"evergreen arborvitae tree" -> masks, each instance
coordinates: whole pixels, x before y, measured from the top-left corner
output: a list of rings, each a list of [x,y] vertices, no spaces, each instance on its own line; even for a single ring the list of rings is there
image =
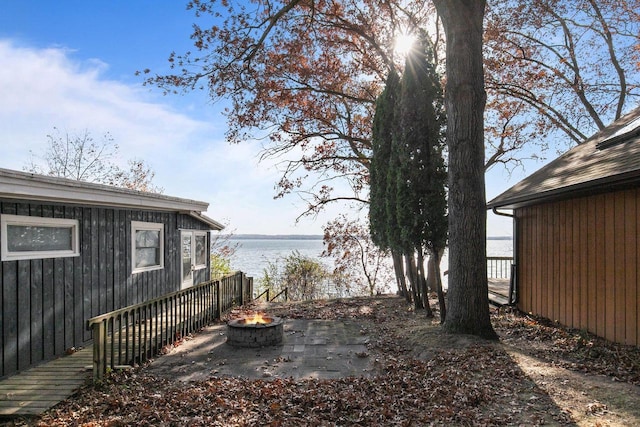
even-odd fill
[[[415,251],[417,255],[417,266],[420,272],[418,282],[421,286],[419,296],[423,301],[424,307],[429,308],[423,263],[424,248],[430,251],[439,265],[439,255],[446,245],[447,227],[445,183],[447,178],[442,152],[445,142],[443,131],[444,125],[443,96],[439,78],[433,63],[433,55],[426,36],[422,35],[413,51],[407,57],[404,72],[401,81],[400,96],[396,115],[398,122],[398,130],[395,135],[394,146],[397,153],[396,188],[396,218],[400,232],[400,239],[405,250]],[[441,316],[445,313],[443,299],[441,299]]]
[[[398,183],[401,165],[401,151],[398,147],[398,141],[396,134],[398,131],[398,117],[394,116],[395,125],[388,155],[388,165],[384,192],[385,196],[384,203],[384,209],[386,233],[386,242],[392,253],[397,280],[402,289],[408,302],[413,301],[416,308],[423,308],[420,301],[417,297],[416,280],[416,276],[410,260],[414,259],[412,248],[403,242],[400,227],[398,220],[398,205],[397,201],[398,195]],[[409,277],[410,287],[405,284],[405,276]],[[403,257],[405,258],[406,266],[403,266]]]
[[[389,179],[393,179],[391,184],[395,185],[395,175],[390,176],[396,166],[391,166],[395,161],[392,157],[392,151],[393,135],[398,127],[395,115],[400,86],[400,78],[393,68],[388,75],[384,92],[377,98],[372,134],[372,157],[370,165],[370,206],[369,210],[370,232],[373,241],[380,249],[391,251],[399,293],[405,297],[408,302],[412,301],[411,293],[408,293],[402,260],[403,254],[397,242],[398,231],[395,220],[395,188],[390,189],[394,192],[390,195]],[[390,219],[389,215],[394,215]]]
[[[383,249],[390,249],[394,257],[394,264],[401,289],[410,299],[403,282],[405,272],[400,269],[402,254],[407,261],[406,272],[411,280],[411,289],[416,308],[425,308],[430,316],[424,269],[424,248],[436,256],[437,280],[439,284],[439,256],[446,244],[447,227],[445,186],[446,170],[442,154],[444,143],[444,117],[442,92],[427,39],[422,37],[417,47],[407,58],[402,81],[393,70],[388,77],[385,89],[377,100],[372,135],[373,154],[370,166],[370,232],[374,243]],[[445,313],[444,302],[440,286],[438,286],[442,321]]]
[[[395,117],[396,104],[398,99],[400,78],[393,68],[387,78],[385,89],[377,100],[372,132],[372,156],[369,169],[370,188],[369,203],[369,217],[371,238],[375,245],[384,250],[390,249],[387,208],[387,180],[393,135],[396,126]]]

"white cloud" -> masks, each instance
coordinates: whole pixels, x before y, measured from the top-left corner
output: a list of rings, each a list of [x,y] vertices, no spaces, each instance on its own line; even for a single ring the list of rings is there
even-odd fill
[[[293,224],[302,206],[292,206],[292,200],[273,200],[274,186],[279,174],[266,164],[257,164],[258,145],[249,143],[231,146],[224,142],[224,117],[214,123],[188,116],[170,105],[171,98],[160,98],[145,88],[107,79],[103,74],[109,65],[97,59],[82,61],[74,59],[73,51],[61,48],[39,49],[17,45],[10,40],[0,40],[0,58],[4,58],[0,73],[0,143],[3,153],[0,157],[0,167],[19,170],[29,161],[29,150],[38,153],[47,146],[46,136],[56,127],[62,131],[80,132],[86,129],[96,138],[108,131],[119,146],[122,159],[143,158],[156,172],[155,182],[169,195],[210,202],[209,215],[217,219],[228,218],[238,233],[319,233],[323,221]],[[191,114],[199,108],[213,109],[207,104],[188,110]],[[204,116],[213,116],[209,110]]]
[[[0,56],[4,65],[0,68],[0,167],[19,170],[29,161],[31,151],[38,153],[46,147],[48,134],[56,127],[62,131],[81,132],[86,128],[96,139],[106,132],[110,133],[118,144],[123,162],[134,157],[143,159],[156,171],[155,183],[165,189],[165,194],[205,201],[210,204],[208,215],[215,219],[230,221],[230,228],[238,233],[290,234],[319,234],[323,224],[345,210],[343,206],[333,206],[317,218],[303,218],[296,225],[296,218],[305,209],[305,202],[293,196],[274,201],[274,185],[280,177],[274,161],[258,163],[259,144],[248,142],[238,145],[229,145],[224,140],[225,119],[216,108],[222,108],[195,96],[190,98],[163,97],[147,88],[110,80],[104,76],[110,66],[99,59],[77,60],[73,50],[60,47],[41,49],[18,45],[12,41],[0,39]],[[506,182],[515,183],[527,173],[517,169],[511,177],[497,166],[487,174],[487,195],[489,199],[503,191]],[[512,231],[511,219],[488,214],[489,235],[510,235]],[[540,167],[534,164],[529,172]],[[170,101],[181,107],[170,106]]]

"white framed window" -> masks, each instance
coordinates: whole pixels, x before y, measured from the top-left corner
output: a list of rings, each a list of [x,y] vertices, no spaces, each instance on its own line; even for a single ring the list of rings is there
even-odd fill
[[[131,224],[132,248],[132,273],[155,270],[164,268],[164,224],[160,223],[156,223],[132,221]]]
[[[4,214],[0,218],[0,233],[1,257],[2,261],[67,257],[79,256],[79,221],[74,219],[36,217]]]

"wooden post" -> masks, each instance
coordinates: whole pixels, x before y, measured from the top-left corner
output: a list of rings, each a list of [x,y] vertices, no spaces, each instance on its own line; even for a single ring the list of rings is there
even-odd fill
[[[104,345],[106,338],[106,321],[104,320],[92,324],[93,338],[94,342],[93,347],[93,373],[94,381],[102,379],[106,371],[106,361],[104,357]]]
[[[216,308],[215,313],[216,319],[220,319],[221,317],[221,280],[218,280],[215,285],[216,301]]]

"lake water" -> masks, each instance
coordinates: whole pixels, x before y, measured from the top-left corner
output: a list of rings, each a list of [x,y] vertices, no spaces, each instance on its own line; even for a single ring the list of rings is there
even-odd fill
[[[321,258],[320,256],[324,248],[322,239],[262,239],[231,239],[230,244],[237,244],[237,251],[231,259],[231,265],[234,270],[239,270],[258,281],[262,278],[264,269],[268,267],[269,263],[282,263],[284,258],[297,251],[303,256],[316,259],[331,268],[333,263],[332,258]],[[513,240],[494,240],[487,240],[487,256],[513,256]],[[441,265],[441,271],[447,270],[448,258],[445,250]],[[446,287],[447,281],[444,275],[442,284]]]
[[[232,245],[238,245],[235,253],[231,260],[231,265],[234,270],[239,270],[256,279],[262,278],[264,269],[268,267],[269,263],[281,262],[286,257],[297,251],[303,256],[317,259],[326,264],[330,264],[330,260],[326,258],[319,258],[324,248],[322,239],[248,239],[233,239],[228,242]]]

